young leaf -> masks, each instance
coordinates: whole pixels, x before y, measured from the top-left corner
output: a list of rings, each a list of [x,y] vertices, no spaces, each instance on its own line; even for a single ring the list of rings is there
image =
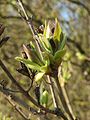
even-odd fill
[[[56,24],[53,37],[55,39],[53,40],[57,40],[60,41],[60,37],[61,31],[62,31],[59,23],[57,19],[55,20]]]
[[[47,21],[45,21],[45,26],[44,30],[43,35],[46,36],[47,25]]]
[[[35,50],[36,49],[33,49],[28,46],[23,45],[23,48],[28,57],[28,59],[29,59],[34,62],[40,64],[38,65],[42,65],[42,64]]]
[[[40,99],[40,103],[45,107],[47,107],[48,99],[48,97],[49,95],[47,90],[46,90],[41,94]]]
[[[50,38],[51,34],[51,30],[49,24],[50,23],[48,23],[46,31],[46,37],[45,35],[46,39]]]
[[[44,36],[40,34],[39,33],[39,37],[42,48],[43,49],[48,52],[50,53],[52,50],[51,46],[48,39],[44,38],[46,37]]]
[[[34,80],[37,82],[39,82],[45,73],[44,72],[40,72],[36,75],[35,76]]]
[[[55,53],[54,58],[55,60],[60,59],[65,55],[66,51],[65,49],[63,50],[59,50]]]
[[[29,59],[26,59],[19,57],[14,58],[18,61],[25,63],[25,65],[29,68],[33,69],[34,70],[40,71],[41,67],[37,64],[33,62]]]
[[[40,71],[47,73],[51,72],[50,71],[49,67],[50,63],[49,59],[48,59],[44,61],[45,65],[43,66],[41,66]]]
[[[67,38],[65,34],[63,34],[63,38],[61,44],[60,42],[59,49],[61,49],[61,51],[64,47],[66,43]]]

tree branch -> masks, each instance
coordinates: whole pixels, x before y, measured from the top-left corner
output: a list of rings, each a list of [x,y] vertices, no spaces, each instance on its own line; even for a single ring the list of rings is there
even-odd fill
[[[23,113],[22,109],[12,101],[10,96],[7,97],[6,95],[5,97],[8,101],[19,114],[26,120],[30,120],[30,118],[27,118],[29,117],[24,114],[26,113]]]
[[[0,65],[1,67],[10,79],[12,82],[13,83],[14,83],[25,97],[32,102],[35,106],[39,107],[39,108],[47,113],[49,113],[57,115],[57,113],[53,110],[51,110],[42,106],[43,105],[40,105],[28,94],[29,93],[25,91],[21,86],[14,78],[8,70],[1,60],[0,61]],[[60,112],[58,116],[61,116],[64,120],[68,120],[66,116],[62,113],[62,115]]]
[[[58,108],[58,105],[55,93],[52,80],[51,80],[50,76],[47,76],[48,81],[50,84],[50,88],[53,100],[54,106],[56,108]]]
[[[8,92],[5,88],[4,90],[2,86],[0,86],[0,90],[4,95],[8,97],[9,95],[11,97],[12,101],[16,102],[18,104],[23,107],[30,112],[32,112],[32,114],[41,114],[39,113],[35,110],[35,109],[31,107],[26,103],[24,102],[26,101],[24,101],[18,97],[14,95],[14,94],[9,91]]]

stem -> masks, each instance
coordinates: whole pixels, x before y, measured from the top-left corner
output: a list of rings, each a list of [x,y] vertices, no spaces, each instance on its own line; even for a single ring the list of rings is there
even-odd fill
[[[35,44],[38,51],[38,53],[42,61],[43,61],[43,58],[41,50],[39,44],[39,39],[37,34],[35,30],[34,29],[32,22],[31,18],[30,20],[26,12],[22,2],[21,0],[17,0],[19,5],[20,5],[20,6],[22,10],[24,15],[25,15],[26,21],[27,22],[30,29],[33,35],[33,37],[35,40]]]
[[[22,108],[17,105],[12,101],[10,96],[7,97],[6,95],[6,98],[8,101],[19,114],[26,120],[31,120],[28,118],[29,117],[24,114],[26,113],[22,113],[24,112],[20,109]]]
[[[57,100],[55,94],[53,83],[50,76],[48,74],[47,76],[48,81],[50,84],[50,88],[53,100],[54,106],[56,108],[58,108],[58,105]]]
[[[65,116],[61,108],[58,109],[58,104],[57,100],[54,89],[53,83],[51,78],[48,74],[47,77],[47,78],[50,84],[50,88],[53,100],[54,106],[58,111],[56,112],[59,112],[66,117],[66,114]],[[68,118],[64,118],[67,119],[68,120]]]
[[[61,76],[60,69],[59,67],[58,73],[58,77],[56,78],[56,82],[58,89],[60,99],[65,110],[68,114],[71,119],[71,120],[75,120],[76,119],[73,113],[69,100],[65,89],[64,85],[61,84],[63,83],[58,82],[62,80],[60,80]]]
[[[30,112],[30,111],[33,112],[37,112],[32,108],[26,103],[24,103],[26,102],[22,100],[18,97],[13,94],[9,91],[5,90],[7,89],[2,89],[4,88],[0,86],[0,91],[6,96],[4,97],[8,96],[6,97],[11,96],[12,101],[16,102],[18,104],[23,107]]]

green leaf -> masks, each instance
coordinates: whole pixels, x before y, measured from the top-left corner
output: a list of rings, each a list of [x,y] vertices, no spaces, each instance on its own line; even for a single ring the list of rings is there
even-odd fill
[[[47,90],[45,90],[40,97],[40,102],[45,108],[47,106],[48,100],[48,95],[49,95]]]
[[[51,46],[48,39],[44,38],[46,37],[41,34],[39,34],[39,37],[42,48],[43,49],[48,52],[50,53],[52,50]]]
[[[63,39],[59,46],[59,49],[63,49],[66,43],[67,38],[65,34],[63,34]]]
[[[53,40],[57,40],[60,41],[60,37],[61,31],[62,31],[59,23],[57,19],[55,20],[56,22],[56,24],[53,37],[55,39]]]
[[[46,39],[50,38],[51,34],[51,31],[49,21],[48,24],[46,20],[45,23],[44,34],[43,34]]]
[[[45,35],[46,39],[50,38],[51,34],[51,31],[49,23],[48,23],[46,31],[46,37]]]
[[[55,53],[54,58],[56,60],[60,59],[65,55],[66,51],[65,48],[64,50],[59,50]]]
[[[42,67],[28,59],[26,59],[19,57],[14,58],[18,61],[25,63],[25,65],[29,68],[33,69],[34,70],[40,71],[41,68]]]
[[[36,82],[39,82],[45,73],[43,72],[39,72],[36,76],[35,74],[35,78],[34,78]]]
[[[54,56],[50,53],[49,53],[46,51],[42,53],[44,57],[45,63],[47,59],[48,61],[48,65],[49,67],[50,63],[52,63],[56,60],[54,60]]]
[[[41,38],[40,38],[43,45],[47,52],[48,51],[48,52],[52,52],[52,47],[51,47],[51,44],[49,43],[49,40],[52,35],[52,33],[50,28],[50,26],[48,21],[48,25],[47,22],[45,21],[45,28],[44,28],[44,32],[43,35],[41,34],[41,36],[40,36]],[[42,36],[42,37],[41,36]]]
[[[47,21],[45,21],[45,26],[43,35],[46,36],[47,26]]]
[[[46,73],[49,69],[48,70],[50,62],[51,61],[47,60],[46,59],[45,64],[44,66],[41,66],[40,71],[45,72]]]

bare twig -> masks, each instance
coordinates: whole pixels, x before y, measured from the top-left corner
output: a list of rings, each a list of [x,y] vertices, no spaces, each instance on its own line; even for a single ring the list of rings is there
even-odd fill
[[[34,29],[32,22],[32,18],[29,18],[26,12],[22,2],[21,0],[17,0],[19,5],[20,5],[21,9],[22,9],[23,13],[25,16],[26,22],[27,22],[30,29],[33,35],[33,37],[35,41],[36,48],[41,59],[42,61],[43,59],[42,52],[41,51],[39,43],[39,39],[37,33]],[[23,16],[23,18],[24,18],[24,17]]]
[[[42,113],[38,113],[37,110],[36,110],[28,105],[28,104],[24,102],[26,101],[24,101],[18,97],[14,95],[14,94],[9,91],[8,92],[5,88],[4,90],[2,86],[0,86],[0,90],[4,95],[8,97],[9,95],[11,97],[12,101],[16,102],[16,103],[25,108],[25,109],[33,114],[40,114]]]
[[[48,82],[50,83],[50,88],[53,100],[54,106],[56,108],[58,108],[57,98],[56,97],[54,89],[52,80],[51,80],[50,76],[47,75]]]
[[[7,97],[6,95],[5,97],[8,101],[19,114],[26,120],[30,120],[30,118],[27,118],[29,117],[24,114],[26,113],[23,113],[22,109],[17,105],[13,102],[10,96]]]

